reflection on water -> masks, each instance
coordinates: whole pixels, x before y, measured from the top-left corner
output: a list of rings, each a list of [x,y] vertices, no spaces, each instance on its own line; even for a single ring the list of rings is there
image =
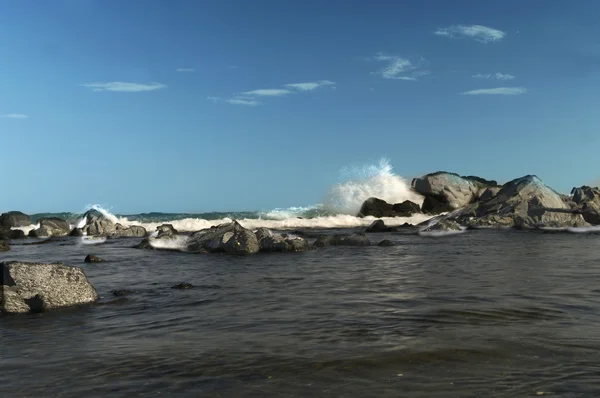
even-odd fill
[[[600,316],[600,288],[596,282],[600,267],[600,235],[471,231],[441,239],[402,234],[372,234],[373,243],[388,238],[399,244],[394,247],[330,248],[297,254],[272,254],[238,258],[224,255],[195,255],[134,250],[129,247],[136,241],[110,241],[93,247],[55,242],[47,245],[15,246],[0,259],[59,261],[83,267],[102,296],[102,305],[47,314],[0,317],[0,396],[225,396],[229,397],[332,396],[372,397],[523,396],[600,396]],[[83,264],[83,258],[91,251],[109,261],[98,264]],[[174,290],[169,287],[184,281],[197,286],[192,290]],[[115,298],[110,292],[119,289],[132,290],[127,296]]]

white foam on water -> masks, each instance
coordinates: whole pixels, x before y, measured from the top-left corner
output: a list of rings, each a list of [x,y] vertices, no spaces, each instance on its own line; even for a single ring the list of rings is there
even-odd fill
[[[176,236],[178,237],[171,238],[159,239],[149,238],[149,244],[153,247],[157,249],[165,249],[178,250],[182,250],[186,248],[189,237],[187,236]]]
[[[24,235],[28,235],[30,231],[40,228],[40,224],[39,223],[37,224],[32,224],[28,226],[20,227],[12,227],[11,230],[21,230],[26,234]]]
[[[573,227],[565,229],[569,232],[574,233],[589,233],[600,232],[600,226],[591,226],[589,227]]]
[[[93,237],[82,236],[80,239],[80,243],[86,245],[93,245],[102,244],[106,242],[106,237],[101,237],[97,238]]]
[[[465,233],[468,229],[464,228],[459,231],[421,231],[418,233],[420,236],[429,237],[443,237],[461,234]]]

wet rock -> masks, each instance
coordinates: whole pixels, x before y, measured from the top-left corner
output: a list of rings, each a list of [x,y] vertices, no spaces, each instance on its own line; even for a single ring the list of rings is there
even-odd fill
[[[81,228],[73,228],[73,229],[69,234],[69,236],[74,237],[79,237],[83,236],[83,232]]]
[[[307,240],[301,237],[290,238],[286,238],[282,236],[267,236],[259,241],[260,251],[263,252],[299,252],[306,251],[310,250],[310,246],[307,241]]]
[[[120,289],[118,290],[112,290],[111,293],[112,294],[117,297],[121,297],[129,295],[134,293],[134,291],[133,290],[125,289]]]
[[[339,246],[369,246],[370,242],[367,236],[363,234],[347,235],[343,235],[340,234],[336,235],[321,235],[312,245],[316,247]]]
[[[585,221],[593,225],[600,225],[600,188],[594,188],[587,186],[583,186],[578,188],[573,188],[571,192],[573,204],[574,204],[573,208],[581,211]]]
[[[12,261],[0,263],[0,274],[2,278],[0,289],[0,312],[11,313],[43,312],[60,308],[92,303],[98,300],[99,296],[96,290],[91,284],[81,268],[68,266],[58,263],[49,264]]]
[[[110,237],[116,237],[120,238],[127,237],[143,237],[147,236],[147,232],[145,228],[141,226],[135,226],[125,227],[120,224],[115,225],[116,230],[114,234]]]
[[[177,285],[171,287],[171,289],[190,289],[194,287],[192,284],[188,283],[181,283]]]
[[[365,232],[370,233],[374,233],[389,232],[397,230],[395,229],[397,228],[389,227],[385,224],[383,220],[374,220],[370,225],[365,231]]]
[[[5,230],[0,229],[0,240],[15,240],[22,239],[26,238],[26,235],[23,230],[19,229],[3,229]]]
[[[434,224],[423,229],[421,232],[459,232],[463,230],[460,224],[453,220],[446,219],[442,219]]]
[[[419,205],[408,200],[404,202],[396,204],[390,204],[380,198],[371,197],[366,200],[363,203],[357,217],[364,217],[368,216],[379,217],[408,217],[412,215],[422,213]]]
[[[203,230],[195,232],[191,234],[187,243],[187,250],[191,252],[200,252],[204,250],[213,253],[219,253],[240,254],[240,255],[257,253],[260,249],[256,235],[251,231],[244,228],[236,221],[219,225]]]
[[[30,231],[29,236],[38,238],[45,237],[60,236],[64,236],[68,235],[70,231],[70,227],[68,223],[63,219],[56,217],[52,217],[48,218],[43,218],[38,221],[40,228]]]
[[[271,231],[267,228],[262,227],[260,228],[259,228],[254,232],[256,237],[259,242],[263,239],[268,237],[272,237],[273,235],[272,231]]]
[[[157,227],[156,232],[157,230],[157,238],[173,237],[177,235],[178,235],[178,231],[174,228],[172,224],[162,224],[161,226]]]
[[[23,227],[28,226],[32,224],[30,217],[26,214],[19,211],[9,211],[11,212],[4,213],[0,215],[0,229],[4,228],[5,229],[9,229],[15,227]]]
[[[97,256],[90,254],[89,254],[85,257],[84,262],[87,263],[96,263],[105,262],[105,260]]]
[[[0,252],[5,252],[10,251],[10,247],[9,244],[3,241],[0,241]]]
[[[383,240],[377,244],[379,245],[377,246],[384,247],[388,247],[395,246],[395,243],[389,240]]]
[[[132,248],[150,250],[155,250],[155,249],[150,243],[150,242],[149,238],[145,238],[138,244],[133,246]]]

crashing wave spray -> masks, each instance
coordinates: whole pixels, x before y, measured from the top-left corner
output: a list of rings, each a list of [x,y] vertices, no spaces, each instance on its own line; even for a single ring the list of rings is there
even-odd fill
[[[326,210],[333,214],[343,214],[356,215],[359,211],[363,202],[370,197],[380,198],[390,203],[398,203],[409,200],[421,205],[424,198],[412,190],[408,182],[392,172],[392,167],[388,160],[384,158],[376,165],[367,165],[360,167],[346,168],[342,170],[342,182],[334,186],[325,198],[323,205]]]

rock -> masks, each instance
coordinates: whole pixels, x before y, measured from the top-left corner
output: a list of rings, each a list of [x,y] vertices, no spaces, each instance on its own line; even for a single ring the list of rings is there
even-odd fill
[[[111,237],[144,237],[148,234],[145,228],[141,226],[136,226],[124,227],[120,224],[116,224],[116,232]]]
[[[496,196],[501,189],[501,187],[490,187],[486,189],[485,189],[482,194],[478,197],[478,201],[484,201],[489,200]]]
[[[83,236],[83,232],[81,228],[73,228],[73,229],[69,234],[69,236],[74,237],[79,237]]]
[[[383,220],[374,220],[370,225],[365,231],[365,232],[370,233],[375,233],[388,232],[396,230],[396,228],[389,227],[385,224]]]
[[[155,249],[150,243],[150,242],[149,238],[145,238],[138,244],[133,246],[132,248],[141,249],[151,250],[155,250]]]
[[[395,243],[389,240],[381,240],[383,241],[379,242],[377,246],[384,247],[388,247],[395,246]]]
[[[105,262],[105,260],[101,258],[91,254],[89,254],[85,257],[84,262],[87,263],[96,263]]]
[[[316,247],[339,246],[369,246],[370,242],[367,236],[363,234],[347,235],[343,235],[340,234],[336,235],[321,235],[312,245]]]
[[[103,236],[115,238],[134,237],[143,237],[147,235],[147,231],[142,226],[135,226],[125,227],[118,223],[116,224],[110,220],[105,218],[101,219],[96,218],[89,222],[84,228],[84,230],[88,236]]]
[[[578,188],[573,188],[571,192],[574,208],[582,211],[582,215],[585,221],[593,225],[600,225],[600,188],[594,188],[587,186],[583,186]]]
[[[447,219],[443,219],[429,226],[419,232],[459,232],[463,230],[460,224],[453,220]]]
[[[10,251],[10,247],[7,242],[1,241],[0,242],[0,252],[5,252]]]
[[[364,217],[368,216],[379,217],[408,217],[414,214],[422,213],[419,205],[408,200],[404,202],[396,204],[390,204],[381,199],[371,197],[366,200],[363,203],[357,217]]]
[[[423,212],[434,214],[456,210],[476,201],[488,187],[497,187],[496,181],[489,181],[478,177],[470,176],[462,177],[455,173],[441,172],[437,172],[413,179],[412,184],[413,189],[425,197],[422,208]]]
[[[99,299],[96,289],[92,286],[81,268],[68,266],[58,263],[48,264],[11,261],[0,263],[0,274],[2,278],[0,293],[0,312],[11,313],[41,312],[66,307],[92,303]]]
[[[456,221],[464,226],[477,227],[514,227],[527,229],[542,227],[580,227],[588,225],[581,214],[573,214],[573,209],[567,204],[562,196],[547,186],[537,177],[537,176],[529,175],[505,183],[496,195],[490,199],[472,204],[460,210],[447,215],[446,218]]]
[[[23,230],[19,229],[0,229],[0,240],[13,240],[22,239],[26,238],[26,235]]]
[[[233,254],[250,254],[257,253],[260,248],[255,234],[241,226],[237,221],[220,225],[192,233],[189,238],[187,246],[187,250],[193,252],[200,252],[204,250],[213,253],[223,252]]]
[[[157,232],[157,238],[171,237],[175,236],[179,233],[178,232],[172,225],[173,224],[164,224],[156,228]]]
[[[306,251],[310,250],[310,246],[304,238],[300,237],[290,238],[286,238],[282,236],[266,236],[259,241],[260,251],[263,252],[297,252]]]
[[[133,290],[125,289],[121,289],[119,290],[112,290],[111,292],[114,296],[118,297],[122,297],[131,294],[135,293],[134,292]]]
[[[23,227],[31,225],[31,220],[29,216],[24,213],[17,211],[10,211],[0,215],[0,228],[9,229],[15,227]]]
[[[260,228],[259,228],[254,232],[256,237],[259,242],[263,239],[267,237],[272,237],[273,235],[273,233],[267,228],[262,227]]]
[[[192,284],[186,283],[181,283],[177,285],[171,287],[171,289],[190,289],[194,287]]]
[[[52,217],[48,218],[43,218],[38,221],[40,228],[30,231],[29,236],[38,238],[42,237],[63,236],[68,235],[70,231],[70,227],[66,220],[56,217]]]

